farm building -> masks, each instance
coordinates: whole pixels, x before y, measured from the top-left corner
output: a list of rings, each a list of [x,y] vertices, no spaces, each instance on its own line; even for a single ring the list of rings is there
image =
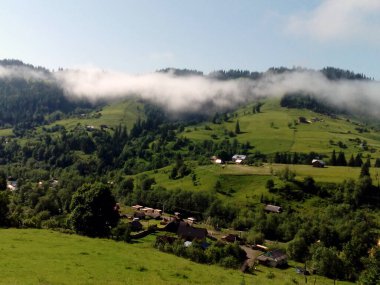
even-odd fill
[[[235,241],[240,242],[241,240],[241,239],[238,235],[234,234],[230,234],[222,236],[221,240],[232,243],[237,242]]]
[[[203,240],[206,238],[207,234],[207,229],[201,228],[196,228],[189,225],[188,223],[184,222],[180,222],[178,227],[177,234],[180,237],[186,240],[192,241],[193,240]]]
[[[232,161],[238,164],[242,163],[246,158],[246,155],[235,154],[232,158]]]
[[[144,212],[138,211],[139,212],[135,212],[133,215],[133,217],[141,219],[145,219],[146,214]]]
[[[212,156],[211,158],[211,162],[215,163],[216,164],[222,164],[223,162],[223,160],[215,156]]]
[[[140,205],[135,205],[131,207],[133,208],[131,209],[133,209],[137,211],[142,209],[144,207]]]
[[[138,221],[140,220],[135,219],[137,220],[134,220],[131,222],[130,223],[132,231],[141,231],[143,227],[143,225]]]
[[[317,167],[322,168],[326,165],[325,164],[322,160],[317,159],[313,159],[312,162],[313,167]]]
[[[284,251],[280,250],[282,249],[278,249],[276,250],[270,251],[259,256],[256,259],[259,263],[267,266],[274,267],[279,267],[287,265],[287,256]]]
[[[196,219],[193,217],[189,217],[185,220],[191,225],[196,223]]]
[[[149,207],[145,207],[141,209],[140,210],[146,213],[153,213],[154,211],[154,209]]]
[[[204,240],[208,234],[207,229],[201,228],[196,228],[190,225],[186,222],[177,219],[168,223],[163,230],[169,232],[175,233],[181,238],[189,241],[198,240]]]
[[[151,212],[146,212],[145,215],[145,217],[149,217],[153,219],[160,220],[161,218],[161,214],[157,212],[153,212],[149,211]]]
[[[11,180],[7,182],[7,189],[11,191],[13,191],[17,190],[17,181]]]
[[[283,207],[267,204],[269,205],[266,205],[264,209],[266,212],[277,213],[281,213],[283,209],[281,208]]]

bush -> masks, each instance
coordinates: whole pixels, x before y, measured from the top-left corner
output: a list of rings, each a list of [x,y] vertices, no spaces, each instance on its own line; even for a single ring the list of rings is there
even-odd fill
[[[241,264],[239,260],[232,256],[229,256],[222,258],[219,262],[220,265],[227,268],[236,268],[240,267]]]
[[[117,227],[113,228],[111,234],[112,232],[113,239],[117,240],[118,241],[130,242],[131,240],[131,228],[130,224],[124,223],[119,223]]]
[[[272,279],[275,278],[275,274],[271,271],[267,273],[266,276],[268,279]]]

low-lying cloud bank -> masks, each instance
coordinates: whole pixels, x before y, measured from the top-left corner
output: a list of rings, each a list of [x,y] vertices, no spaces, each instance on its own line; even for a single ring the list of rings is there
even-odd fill
[[[367,114],[380,118],[380,83],[376,81],[362,80],[339,80],[335,81],[329,80],[321,73],[316,71],[302,70],[275,74],[267,71],[259,80],[241,79],[223,81],[205,76],[176,76],[170,73],[152,73],[140,75],[135,75],[119,72],[96,69],[66,70],[49,73],[22,67],[0,67],[0,78],[12,78],[16,77],[30,79],[55,81],[65,92],[66,96],[73,97],[87,98],[92,101],[103,100],[110,100],[132,96],[138,96],[142,98],[164,106],[169,112],[180,113],[202,112],[206,114],[210,111],[207,106],[212,106],[213,110],[231,108],[259,97],[280,97],[288,93],[302,92],[314,95],[338,107],[343,107],[353,111]]]
[[[198,111],[207,103],[212,101],[216,107],[223,108],[236,105],[247,98],[250,90],[247,82],[211,80],[201,76],[192,76],[180,77],[165,73],[153,73],[141,75],[133,75],[116,72],[90,69],[86,70],[72,71],[70,70],[57,73],[56,77],[67,94],[74,96],[86,97],[92,100],[121,98],[131,96],[139,96],[147,100],[152,101],[166,107],[169,111],[176,112],[186,111],[189,112]]]

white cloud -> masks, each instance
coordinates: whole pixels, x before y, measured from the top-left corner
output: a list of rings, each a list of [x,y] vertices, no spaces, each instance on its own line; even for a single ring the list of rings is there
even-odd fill
[[[305,36],[312,38],[322,42],[329,41],[363,41],[380,44],[380,0],[323,0],[313,11],[305,12],[294,15],[288,19],[287,30],[294,34]]]
[[[361,114],[372,115],[380,119],[380,82],[363,80],[328,80],[322,73],[315,71],[301,70],[279,74],[266,73],[258,80],[241,79],[224,81],[219,81],[206,76],[176,76],[170,73],[150,73],[137,75],[95,68],[59,71],[51,73],[46,73],[23,67],[0,67],[0,78],[13,78],[38,79],[54,81],[64,89],[66,96],[87,98],[92,101],[120,99],[132,96],[137,96],[165,107],[171,113],[188,113],[197,112],[209,114],[221,109],[232,108],[258,97],[280,97],[287,93],[303,92],[308,94],[312,94],[331,103],[336,106],[343,107]]]
[[[151,73],[139,75],[134,75],[126,73],[111,71],[105,71],[97,69],[82,69],[80,70],[67,70],[55,73],[55,76],[60,84],[69,96],[73,96],[86,97],[92,100],[103,99],[107,98],[111,99],[137,95],[143,98],[165,106],[169,111],[176,112],[187,112],[198,111],[205,104],[212,101],[216,107],[223,108],[230,106],[242,101],[247,94],[246,90],[247,86],[239,81],[226,81],[222,82],[210,79],[200,76],[194,76],[178,77],[168,73]]]
[[[380,83],[376,81],[367,81],[345,80],[334,81],[328,80],[321,72],[302,70],[288,73],[278,74],[267,73],[260,79],[255,81],[246,79],[219,81],[204,76],[193,76],[179,77],[166,73],[153,73],[138,75],[108,71],[102,71],[98,69],[88,69],[75,71],[71,70],[55,73],[56,78],[69,96],[75,96],[86,97],[93,100],[111,98],[122,98],[136,95],[164,106],[168,111],[176,113],[189,112],[198,112],[209,113],[218,109],[231,108],[258,97],[280,97],[287,93],[303,92],[317,96],[337,106],[343,106],[356,112],[369,114],[380,117]],[[211,105],[212,110],[208,109]]]

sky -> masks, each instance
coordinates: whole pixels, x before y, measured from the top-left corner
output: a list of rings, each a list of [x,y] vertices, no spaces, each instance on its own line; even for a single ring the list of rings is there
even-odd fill
[[[264,71],[273,66],[300,66],[308,68],[320,69],[326,66],[333,66],[365,74],[378,80],[380,79],[380,0],[374,0],[194,0],[190,1],[158,0],[23,0],[0,0],[0,58],[11,58],[51,69],[92,67],[136,74],[141,74],[168,67],[184,68],[200,70],[206,73],[222,69],[242,69],[254,71]]]

